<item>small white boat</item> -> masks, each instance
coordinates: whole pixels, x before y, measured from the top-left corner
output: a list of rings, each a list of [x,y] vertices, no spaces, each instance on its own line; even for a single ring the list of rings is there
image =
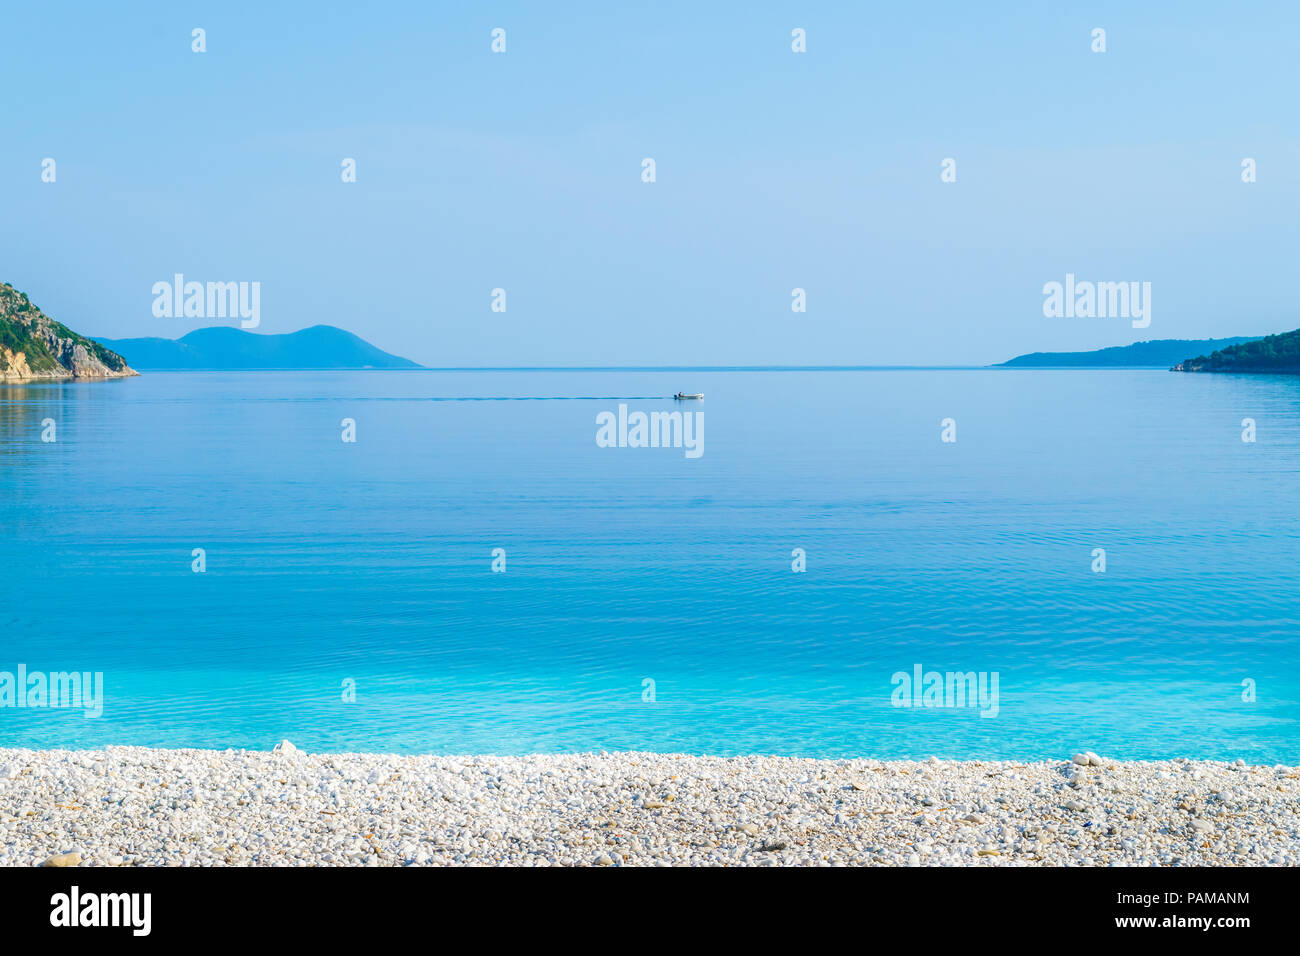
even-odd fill
[[[705,396],[701,393],[688,394],[686,393],[680,392],[673,396],[675,400],[702,400]]]

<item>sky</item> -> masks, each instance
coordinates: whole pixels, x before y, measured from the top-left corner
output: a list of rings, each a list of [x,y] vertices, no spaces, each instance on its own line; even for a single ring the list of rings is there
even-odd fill
[[[1148,339],[1257,335],[1300,328],[1293,263],[1300,214],[1300,3],[1110,3],[317,3],[61,3],[5,4],[0,72],[0,276],[73,330],[103,337],[168,336],[236,319],[155,316],[153,284],[170,280],[260,282],[260,333],[331,323],[425,365],[981,365],[1030,351],[1084,350]],[[1150,327],[1135,330],[1126,317],[1045,317],[1045,283],[1078,280],[1151,283]],[[343,159],[356,160],[356,182],[342,182]],[[793,289],[805,289],[806,312],[792,311]],[[1245,158],[1256,161],[1256,182],[1241,181]],[[192,51],[194,28],[205,30],[206,53]],[[492,52],[493,29],[505,30],[505,53]],[[791,50],[794,29],[805,30],[806,53]],[[955,160],[956,182],[942,181],[943,160]],[[655,182],[643,182],[643,159],[655,160]],[[493,289],[505,289],[505,311],[493,311]],[[1105,52],[1093,52],[1095,28],[1105,29]],[[44,159],[55,160],[55,181],[42,181]]]

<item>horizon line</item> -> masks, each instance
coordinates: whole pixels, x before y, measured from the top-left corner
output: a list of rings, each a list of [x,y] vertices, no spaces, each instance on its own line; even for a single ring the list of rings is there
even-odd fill
[[[1074,370],[1170,370],[1166,365],[1034,365],[1016,366],[1001,363],[982,365],[748,365],[726,366],[713,365],[611,366],[426,366],[394,367],[359,366],[307,366],[240,368],[155,367],[136,370],[144,372],[289,372],[322,371],[435,372],[789,372],[812,371],[839,372],[870,371],[960,371],[991,370],[1021,371]]]

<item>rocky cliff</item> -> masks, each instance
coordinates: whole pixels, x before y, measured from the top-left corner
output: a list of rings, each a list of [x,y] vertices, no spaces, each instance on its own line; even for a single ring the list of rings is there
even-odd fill
[[[98,343],[74,332],[43,313],[23,294],[7,284],[0,283],[0,382],[69,379],[101,379],[133,376],[139,374],[129,367],[121,356]]]

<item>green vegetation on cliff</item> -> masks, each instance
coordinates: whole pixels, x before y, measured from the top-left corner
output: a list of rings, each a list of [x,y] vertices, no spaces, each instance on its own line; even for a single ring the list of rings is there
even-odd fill
[[[1200,372],[1253,372],[1300,373],[1300,329],[1291,332],[1268,336],[1215,351],[1209,354],[1187,359],[1173,367],[1177,371]]]
[[[76,333],[46,315],[29,300],[28,296],[5,283],[0,283],[0,379],[55,378],[93,378],[116,377],[136,374],[121,356],[101,344]]]

